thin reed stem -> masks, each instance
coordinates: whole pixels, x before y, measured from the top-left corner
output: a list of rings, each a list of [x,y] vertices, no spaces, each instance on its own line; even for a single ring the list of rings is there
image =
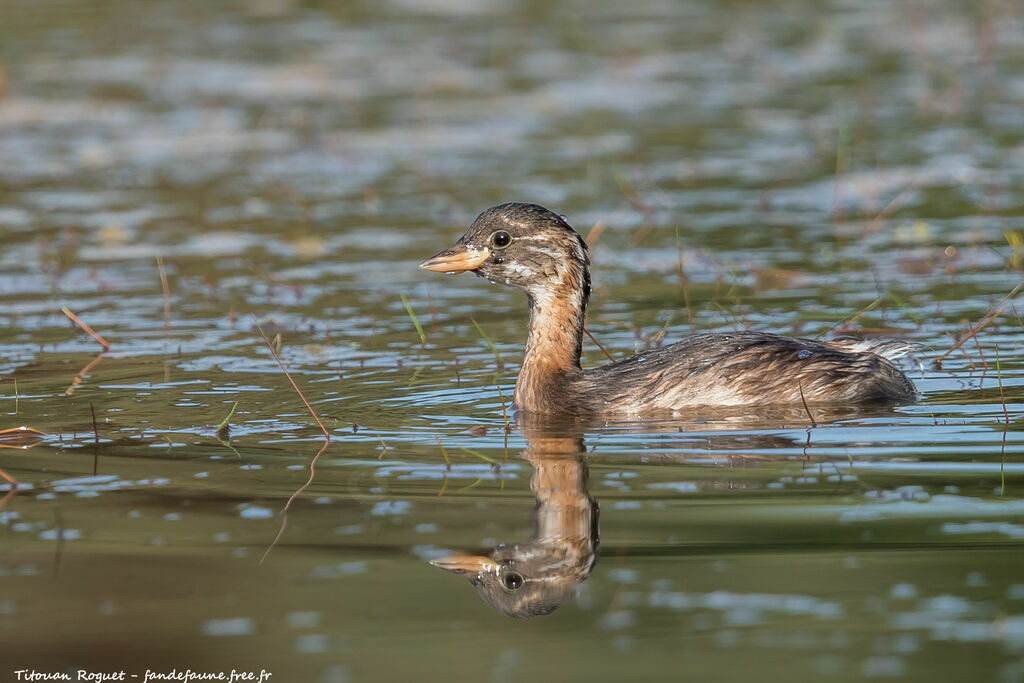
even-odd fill
[[[614,358],[586,327],[584,327],[584,332],[590,339],[602,352],[610,361],[614,361]]]
[[[424,331],[417,317],[410,304],[404,295],[405,294],[400,294],[401,300],[417,332],[420,339],[421,346],[424,345],[426,340]]]
[[[494,355],[499,369],[503,366],[503,361],[499,353],[491,341],[480,326],[473,317],[469,317],[472,323],[480,335],[486,343]]]
[[[959,349],[963,344],[979,332],[1001,314],[1006,307],[1005,302],[1012,298],[1024,288],[1024,280],[1023,280],[1007,294],[995,305],[958,341],[947,351],[934,361],[937,366],[950,354],[954,351]]]
[[[169,285],[167,276],[162,257],[161,255],[157,255],[156,258],[163,296],[164,310],[164,327],[165,333],[169,330],[170,324],[170,304]]]
[[[67,307],[62,307],[61,311],[80,327],[84,331],[94,338],[99,343],[103,346],[105,352],[111,350],[111,345],[101,336]]]

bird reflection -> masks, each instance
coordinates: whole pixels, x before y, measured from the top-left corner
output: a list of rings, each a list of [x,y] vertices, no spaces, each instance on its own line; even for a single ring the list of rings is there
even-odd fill
[[[683,441],[665,443],[668,453],[644,452],[645,461],[687,463],[693,456],[682,452],[694,447],[685,435],[697,433],[708,452],[728,457],[731,468],[748,462],[788,458],[785,452],[778,455],[764,454],[776,449],[787,450],[801,445],[803,440],[777,430],[807,430],[805,446],[810,444],[810,428],[840,420],[871,417],[876,412],[863,406],[816,406],[813,413],[806,407],[774,406],[752,411],[748,406],[742,409],[704,410],[689,418],[652,420],[636,423],[589,420],[569,421],[520,413],[517,426],[522,427],[527,446],[521,455],[534,469],[529,486],[537,501],[535,535],[529,542],[499,545],[488,555],[457,553],[430,563],[466,578],[489,605],[500,613],[520,619],[553,613],[591,572],[596,564],[599,541],[597,503],[587,492],[588,467],[585,462],[584,430],[600,430],[604,433],[678,433]],[[729,489],[743,485],[728,480]]]
[[[525,618],[548,614],[556,610],[571,593],[576,585],[588,577],[596,563],[599,540],[598,525],[599,507],[587,490],[588,468],[584,461],[585,446],[582,437],[565,435],[567,430],[527,423],[524,428],[528,446],[520,455],[535,468],[529,485],[537,501],[535,514],[536,531],[532,540],[511,545],[501,544],[488,555],[456,554],[433,561],[433,565],[466,577],[486,602],[497,611],[510,617]]]

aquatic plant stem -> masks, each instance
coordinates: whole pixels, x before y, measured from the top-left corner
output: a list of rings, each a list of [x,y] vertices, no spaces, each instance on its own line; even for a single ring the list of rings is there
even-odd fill
[[[464,492],[472,489],[478,486],[482,483],[483,479],[479,478],[472,483],[468,485],[456,490],[456,493]]]
[[[500,370],[503,366],[503,360],[494,345],[474,318],[471,315],[470,319],[479,334],[489,347],[496,359],[497,365]]]
[[[847,327],[855,322],[868,312],[872,310],[882,303],[887,298],[884,296],[880,296],[859,311],[850,318],[842,320],[827,331],[826,334],[828,334]]]
[[[72,383],[65,391],[65,396],[71,396],[78,387],[81,386],[85,379],[89,374],[89,373],[103,358],[104,350],[94,359],[81,369],[72,381]]]
[[[17,435],[31,434],[36,435],[41,437],[46,435],[46,433],[30,427],[24,426],[0,430],[0,441],[5,437]],[[0,447],[10,447],[21,448],[21,446],[10,446],[0,442]]]
[[[450,459],[445,448],[443,446],[439,436],[435,435],[436,440],[444,460],[446,464],[449,468],[451,464]]]
[[[1005,465],[1007,438],[1010,422],[1001,376],[1001,370],[998,350],[997,346],[995,353],[997,376],[1000,394],[1001,404],[1003,409],[1005,426],[1003,432],[1001,454],[1001,465],[1000,469],[1001,479],[1001,488],[1000,495],[1005,495]]]
[[[310,486],[315,477],[315,469],[317,461],[330,444],[330,434],[321,421],[283,364],[279,355],[254,317],[256,327],[275,360],[294,390],[324,434],[325,440],[323,445],[310,462],[309,468],[310,472],[307,481],[300,486],[287,500],[281,512],[282,520],[279,531],[260,559],[260,564],[262,564],[283,534],[287,524],[287,512],[293,502],[304,490]]]
[[[896,212],[902,208],[910,194],[918,189],[924,181],[924,177],[915,177],[900,190],[874,218],[869,222],[860,238],[862,242],[869,236],[884,226],[886,221]]]
[[[511,433],[511,428],[506,407],[506,405],[501,389],[500,385],[496,384],[496,387],[498,391],[501,402],[502,410],[505,426],[505,430],[506,434]]]
[[[933,362],[938,366],[949,354],[958,349],[967,341],[979,332],[1001,314],[1006,307],[1005,303],[1012,298],[1024,288],[1024,280],[1022,280],[981,318],[966,334],[947,351]]]
[[[594,336],[585,326],[584,328],[584,332],[590,339],[603,353],[609,360],[614,362],[615,359],[612,356],[598,340]]]
[[[684,301],[687,313],[688,322],[691,328],[691,334],[696,334],[696,326],[693,315],[688,285],[688,278],[685,271],[683,253],[683,247],[678,225],[674,227],[677,247],[678,267],[678,271],[681,285],[684,297]]]
[[[156,258],[163,296],[164,310],[164,330],[166,334],[169,330],[170,324],[170,306],[169,285],[167,276],[162,257],[161,255],[157,255]]]
[[[497,464],[497,461],[494,459],[484,455],[478,452],[465,447],[460,446],[460,449],[485,461],[493,464]]]
[[[593,248],[603,233],[607,229],[607,225],[604,222],[599,220],[593,225],[584,238],[584,240],[589,248]]]
[[[417,332],[420,339],[421,346],[425,344],[425,333],[416,315],[404,294],[400,294],[401,300]]]
[[[111,345],[101,336],[67,307],[61,307],[61,311],[80,327],[83,330],[95,339],[99,343],[103,346],[105,352],[111,350]]]
[[[0,477],[11,484],[11,490],[0,499],[0,509],[2,509],[6,504],[16,493],[20,484],[18,480],[0,468]],[[19,433],[31,433],[43,436],[44,432],[23,426],[24,427],[0,430],[0,435],[5,435]],[[0,447],[9,448],[24,448],[28,446],[20,446],[0,444]]]
[[[257,321],[256,327],[262,337],[275,360],[304,405],[324,434],[326,441],[330,442],[330,434],[314,411],[302,392],[297,385],[284,365],[278,353],[275,349]]]
[[[232,406],[228,414],[218,426],[216,430],[217,435],[222,438],[222,433],[226,434],[229,428],[229,421],[234,414],[238,405],[238,401],[235,401]]]
[[[98,428],[94,406],[90,400],[90,406],[94,435],[94,453],[93,476],[97,474],[98,469],[99,447],[99,439]]]
[[[811,423],[811,427],[815,428],[818,426],[816,421],[813,416],[810,410],[806,400],[802,388],[802,383],[798,382],[798,388],[800,397],[804,408]]]
[[[306,482],[290,496],[281,512],[282,518],[281,524],[277,534],[271,543],[267,548],[261,557],[259,564],[262,564],[283,535],[287,524],[287,512],[294,499],[306,489],[312,482],[315,476],[315,466],[317,461],[329,445],[329,440],[325,440],[323,445],[310,462],[310,475]]]
[[[2,469],[0,469],[0,478],[2,478],[9,482],[12,486],[16,488],[19,484],[18,480],[17,480],[8,474]]]
[[[886,293],[887,297],[892,301],[914,322],[919,325],[923,323],[922,319],[913,312],[905,301],[894,292],[889,289]]]

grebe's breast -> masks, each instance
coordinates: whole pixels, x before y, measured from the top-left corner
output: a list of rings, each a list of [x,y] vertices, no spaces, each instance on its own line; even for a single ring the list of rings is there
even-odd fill
[[[700,405],[736,406],[767,403],[820,402],[909,401],[917,397],[914,385],[885,355],[896,357],[905,353],[906,344],[837,341],[831,342],[785,337],[763,332],[745,331],[696,335],[679,342],[580,373],[573,381],[573,393],[582,412],[620,412],[637,413],[647,410],[671,410]]]

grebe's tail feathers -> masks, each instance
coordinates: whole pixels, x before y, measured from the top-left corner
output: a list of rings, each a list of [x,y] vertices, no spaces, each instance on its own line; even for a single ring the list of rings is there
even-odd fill
[[[853,353],[872,353],[892,361],[908,355],[913,355],[917,350],[917,346],[912,343],[900,340],[888,340],[841,338],[827,341],[826,343],[843,351]]]

